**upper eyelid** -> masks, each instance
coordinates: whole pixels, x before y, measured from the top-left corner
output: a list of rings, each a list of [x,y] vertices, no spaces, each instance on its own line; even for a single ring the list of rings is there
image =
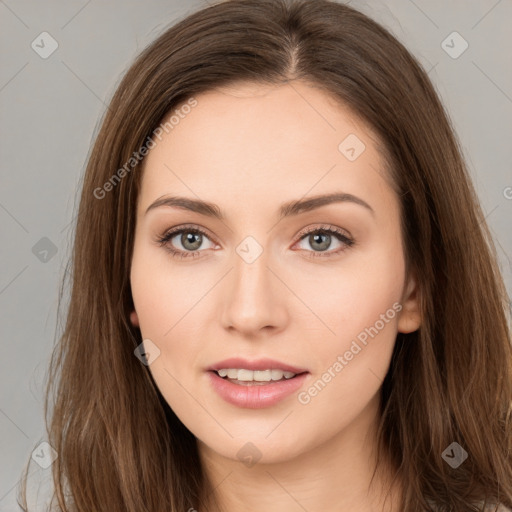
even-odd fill
[[[160,238],[167,238],[172,239],[175,235],[185,231],[195,231],[200,233],[206,236],[213,242],[217,243],[216,238],[212,235],[210,233],[207,229],[191,224],[189,225],[179,225],[175,227],[168,229],[164,233]]]
[[[347,230],[343,228],[338,227],[328,223],[320,223],[322,224],[313,227],[309,226],[300,230],[297,236],[301,239],[302,237],[315,232],[322,232],[320,231],[332,232],[336,234],[345,236],[346,238],[353,239],[351,233]]]

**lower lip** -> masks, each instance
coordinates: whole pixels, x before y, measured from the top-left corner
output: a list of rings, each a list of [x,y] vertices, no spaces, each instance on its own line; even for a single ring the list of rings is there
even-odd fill
[[[290,379],[285,379],[278,381],[271,381],[267,384],[245,385],[235,384],[222,378],[214,371],[208,371],[210,380],[215,391],[227,402],[238,407],[254,409],[269,407],[279,402],[300,389],[309,373],[305,372]]]

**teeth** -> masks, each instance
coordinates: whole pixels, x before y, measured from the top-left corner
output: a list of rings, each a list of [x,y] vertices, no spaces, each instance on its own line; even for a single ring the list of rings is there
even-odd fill
[[[283,376],[283,372],[279,371],[281,370],[277,370],[273,369],[275,370],[271,370],[271,376],[272,380],[280,380]]]
[[[252,377],[254,376],[254,372],[249,370],[241,369],[240,369],[236,371],[238,372],[237,380],[244,381],[249,381],[256,380]]]
[[[265,370],[263,371],[254,371],[253,374],[253,379],[257,381],[267,381],[267,382],[272,380],[271,370]]]
[[[220,377],[227,377],[231,379],[242,381],[252,381],[265,382],[282,380],[282,378],[289,379],[295,376],[296,374],[291,372],[274,369],[252,371],[247,369],[220,369],[216,371]]]

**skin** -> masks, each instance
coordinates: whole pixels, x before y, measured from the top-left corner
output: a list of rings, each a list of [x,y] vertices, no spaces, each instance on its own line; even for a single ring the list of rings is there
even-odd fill
[[[406,276],[398,199],[385,172],[375,133],[347,108],[317,88],[299,80],[277,86],[241,83],[196,96],[198,103],[146,156],[138,205],[131,278],[134,306],[130,321],[161,350],[149,368],[164,398],[198,441],[199,455],[224,511],[365,511],[398,510],[395,498],[383,506],[385,473],[378,472],[373,486],[368,490],[373,470],[380,387],[388,369],[397,333],[415,331],[420,325],[417,285],[413,275]],[[295,393],[273,406],[262,409],[239,408],[226,402],[212,389],[205,368],[228,357],[273,358],[310,371],[301,391],[309,389],[349,348],[359,334],[374,324],[397,302],[402,308],[354,358],[307,404],[300,403]],[[175,258],[156,241],[170,229],[184,223],[196,225],[209,233],[199,247],[199,257]],[[368,203],[374,211],[352,202],[334,203],[278,221],[278,209],[284,202],[336,191],[348,192]],[[164,205],[144,213],[152,202],[168,193],[213,202],[226,213],[224,221],[186,210]],[[324,253],[311,237],[300,235],[302,229],[327,225],[340,228],[356,241],[348,247],[332,235]],[[246,236],[252,236],[264,251],[249,265],[235,250]],[[367,148],[352,162],[337,147],[350,134],[355,134]],[[250,441],[262,456],[256,464],[249,467],[236,454]],[[167,245],[189,253],[177,234]]]

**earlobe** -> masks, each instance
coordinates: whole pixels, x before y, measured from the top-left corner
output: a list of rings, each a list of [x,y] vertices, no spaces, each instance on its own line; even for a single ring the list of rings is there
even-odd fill
[[[418,330],[421,324],[420,293],[416,278],[411,275],[408,282],[401,304],[402,304],[402,310],[398,322],[398,331],[402,333],[409,333]]]
[[[135,310],[130,313],[130,320],[133,326],[136,327],[140,327],[138,316]]]

